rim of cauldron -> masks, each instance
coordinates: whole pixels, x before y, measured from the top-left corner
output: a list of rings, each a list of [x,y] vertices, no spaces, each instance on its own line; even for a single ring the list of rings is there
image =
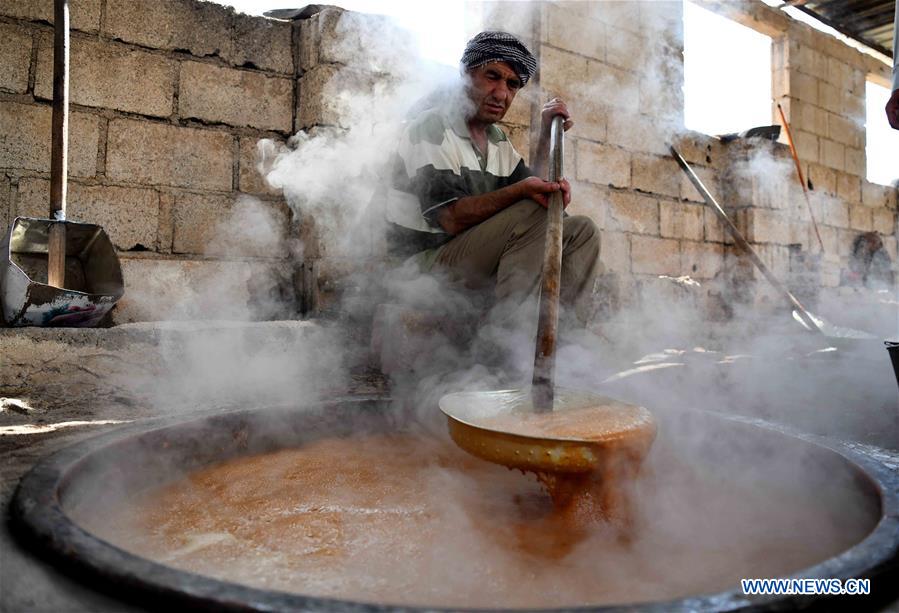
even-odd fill
[[[81,527],[63,510],[59,494],[74,469],[92,453],[146,434],[213,420],[220,427],[235,426],[279,410],[296,413],[296,405],[222,411],[207,411],[177,418],[165,418],[125,427],[72,444],[40,460],[21,480],[11,503],[10,516],[15,537],[33,545],[63,572],[89,581],[91,587],[143,606],[183,605],[195,610],[234,611],[331,611],[364,612],[387,611],[496,611],[500,609],[391,605],[312,596],[251,587],[177,569],[128,552],[97,537]],[[880,495],[881,515],[876,527],[860,542],[836,556],[783,578],[804,578],[871,579],[870,596],[800,595],[744,595],[740,589],[664,601],[617,605],[566,607],[540,610],[555,611],[770,611],[824,608],[829,610],[877,608],[897,597],[894,578],[899,574],[899,473],[883,462],[878,448],[801,433],[787,427],[757,419],[695,409],[678,411],[750,426],[828,450],[838,455]],[[323,410],[352,403],[366,409],[384,407],[384,397],[355,397],[312,403],[308,407]]]

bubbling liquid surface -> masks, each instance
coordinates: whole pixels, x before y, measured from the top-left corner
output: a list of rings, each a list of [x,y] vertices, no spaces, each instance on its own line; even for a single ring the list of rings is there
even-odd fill
[[[358,601],[453,607],[553,607],[660,600],[731,589],[744,577],[771,577],[793,572],[831,556],[860,539],[865,529],[851,524],[835,529],[833,515],[821,512],[821,503],[802,493],[753,480],[742,483],[736,480],[707,482],[685,462],[653,452],[636,487],[636,513],[633,538],[625,544],[601,521],[574,532],[554,514],[552,502],[535,478],[478,460],[455,448],[450,442],[403,434],[323,439],[298,448],[235,459],[194,472],[182,480],[151,491],[100,514],[96,508],[74,519],[102,538],[135,553],[184,570],[262,588]]]

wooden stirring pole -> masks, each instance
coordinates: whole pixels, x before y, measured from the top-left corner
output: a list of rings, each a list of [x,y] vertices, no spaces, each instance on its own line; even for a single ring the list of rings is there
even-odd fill
[[[532,383],[533,407],[536,412],[547,412],[552,410],[554,398],[554,380],[555,348],[559,314],[560,280],[562,260],[563,214],[563,196],[561,190],[551,194],[547,211],[547,225],[536,343],[534,367]],[[563,148],[563,116],[557,116],[552,119],[551,129],[549,182],[558,182],[563,176],[562,168]]]
[[[807,184],[802,174],[801,166],[791,133],[791,130],[780,103],[776,104],[786,133],[789,147],[796,167],[798,179],[802,187],[807,206],[812,222],[822,253],[824,252],[824,245],[811,207]]]
[[[63,289],[65,281],[66,237],[65,219],[66,197],[69,87],[68,81],[69,45],[69,12],[67,0],[55,0],[54,11],[54,58],[51,167],[51,186],[50,219],[58,223],[51,223],[49,230],[48,245],[48,285]]]

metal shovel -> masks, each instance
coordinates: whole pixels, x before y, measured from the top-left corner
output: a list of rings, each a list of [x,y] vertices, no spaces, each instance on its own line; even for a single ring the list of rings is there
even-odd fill
[[[540,473],[561,474],[603,472],[612,464],[639,465],[655,437],[656,427],[651,414],[644,408],[614,400],[588,392],[558,389],[554,385],[556,336],[558,323],[563,229],[563,197],[560,191],[551,195],[547,212],[546,240],[532,387],[528,389],[452,393],[440,398],[439,407],[447,416],[450,435],[461,448],[483,459],[510,467]],[[563,117],[557,116],[552,121],[549,181],[559,181],[562,177]]]
[[[707,206],[713,210],[733,238],[735,243],[758,269],[769,283],[774,287],[791,307],[793,316],[805,329],[829,341],[878,341],[877,337],[866,332],[832,324],[823,318],[808,311],[801,303],[774,275],[762,261],[758,255],[689,165],[673,145],[669,149],[677,163],[703,198]]]
[[[124,292],[121,269],[112,243],[100,226],[66,221],[66,208],[68,121],[68,101],[69,13],[67,0],[54,0],[54,51],[50,219],[16,217],[0,247],[4,258],[0,281],[3,320],[9,326],[38,325],[90,326],[98,324]],[[42,283],[45,266],[46,282]]]

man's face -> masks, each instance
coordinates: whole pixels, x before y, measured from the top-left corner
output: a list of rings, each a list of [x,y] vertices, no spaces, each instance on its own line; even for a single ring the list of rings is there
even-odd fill
[[[503,118],[510,106],[522,84],[517,74],[507,62],[493,62],[468,70],[469,82],[468,94],[475,107],[473,119],[486,124],[495,123]]]

